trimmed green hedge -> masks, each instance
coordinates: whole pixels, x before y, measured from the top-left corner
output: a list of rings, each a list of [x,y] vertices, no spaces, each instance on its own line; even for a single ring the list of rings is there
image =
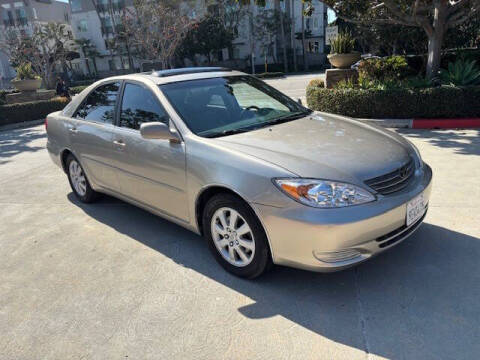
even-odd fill
[[[333,113],[352,117],[363,118],[445,118],[480,117],[480,86],[464,87],[454,87],[446,86],[433,88],[419,89],[370,90],[356,89],[327,89],[317,86],[307,86],[307,105],[313,110]]]
[[[284,77],[284,73],[282,72],[269,72],[265,73],[261,73],[255,74],[256,77],[261,79],[276,78],[280,77]]]
[[[90,85],[81,85],[83,86],[79,86],[71,87],[70,90],[70,94],[73,95],[80,93],[82,91]]]
[[[61,110],[65,107],[68,102],[67,98],[54,98],[54,99],[6,105],[0,106],[0,125],[3,125],[45,118],[49,113]]]

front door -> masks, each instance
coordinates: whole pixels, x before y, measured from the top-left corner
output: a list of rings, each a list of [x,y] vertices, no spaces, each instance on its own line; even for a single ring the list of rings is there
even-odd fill
[[[116,172],[112,165],[113,159],[116,153],[113,141],[113,134],[116,103],[119,92],[121,86],[121,82],[112,82],[100,86],[91,92],[77,110],[69,129],[73,151],[85,170],[88,178],[92,184],[114,190],[118,190],[118,182],[116,178]]]
[[[167,140],[145,139],[140,135],[139,126],[144,122],[169,122],[169,117],[155,94],[142,83],[125,82],[123,94],[119,109],[119,122],[114,131],[113,140],[116,151],[116,158],[115,165],[118,169],[118,175],[120,190],[122,194],[173,217],[186,221],[188,220],[188,209],[186,191],[186,164],[184,143],[173,143]]]

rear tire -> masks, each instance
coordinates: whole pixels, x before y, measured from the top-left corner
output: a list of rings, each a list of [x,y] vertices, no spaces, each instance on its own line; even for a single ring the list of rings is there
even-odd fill
[[[70,185],[74,194],[81,202],[85,203],[89,203],[93,202],[98,199],[99,195],[97,192],[92,189],[82,167],[77,159],[71,154],[69,154],[66,161],[66,165],[67,173]]]
[[[218,194],[211,198],[207,203],[204,210],[202,222],[204,234],[210,250],[217,261],[225,270],[237,276],[252,279],[261,275],[271,267],[272,261],[266,233],[254,212],[244,201],[235,196],[228,194]]]

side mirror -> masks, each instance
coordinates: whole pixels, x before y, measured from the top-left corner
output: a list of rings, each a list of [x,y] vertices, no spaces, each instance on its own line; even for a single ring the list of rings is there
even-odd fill
[[[148,123],[142,123],[140,127],[140,133],[143,138],[148,139],[158,139],[169,140],[173,142],[177,142],[177,143],[181,141],[180,137],[176,131],[170,129],[168,125],[160,122],[150,122]]]

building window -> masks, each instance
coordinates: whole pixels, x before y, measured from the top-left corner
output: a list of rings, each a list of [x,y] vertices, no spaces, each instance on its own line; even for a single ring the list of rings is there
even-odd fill
[[[316,30],[319,28],[319,19],[320,18],[316,17],[314,18],[313,19],[313,29]]]
[[[74,11],[81,11],[82,9],[82,7],[81,0],[70,0],[71,10]]]
[[[78,23],[77,28],[79,32],[86,32],[88,31],[87,22],[86,20],[80,20]]]

